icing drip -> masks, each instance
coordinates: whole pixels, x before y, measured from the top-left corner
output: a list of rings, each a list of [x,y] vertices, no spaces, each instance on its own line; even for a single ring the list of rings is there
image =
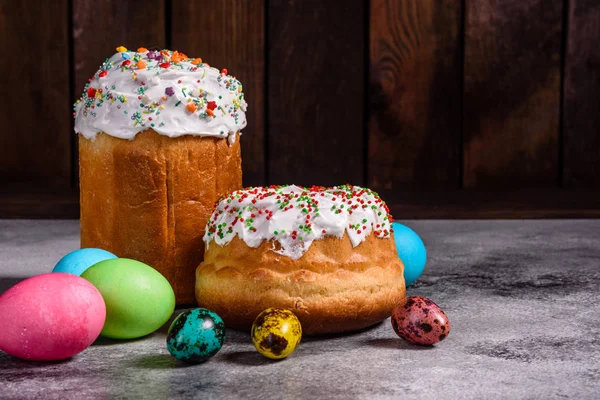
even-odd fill
[[[386,205],[374,191],[356,186],[347,185],[331,188],[319,187],[305,188],[292,185],[288,186],[255,187],[236,191],[221,198],[207,224],[206,231],[203,239],[208,247],[213,239],[219,246],[227,245],[236,234],[250,247],[256,248],[265,240],[279,243],[280,249],[273,246],[273,251],[293,259],[299,259],[308,249],[314,240],[319,240],[326,236],[343,237],[344,233],[348,234],[353,247],[358,246],[368,235],[373,234],[380,238],[390,238],[393,231],[391,227],[392,218]]]
[[[112,136],[125,139],[133,139],[138,132],[149,129],[170,137],[185,135],[214,136],[226,138],[231,142],[235,140],[236,133],[246,126],[246,103],[240,82],[228,74],[226,68],[220,71],[197,59],[188,58],[185,54],[168,50],[155,51],[142,48],[132,52],[120,46],[117,53],[105,61],[86,85],[82,97],[74,104],[75,131],[90,139],[94,139],[98,132],[104,132]]]

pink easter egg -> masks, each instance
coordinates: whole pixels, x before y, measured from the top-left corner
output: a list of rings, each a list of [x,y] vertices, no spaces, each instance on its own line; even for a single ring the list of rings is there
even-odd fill
[[[29,278],[12,287],[0,297],[0,320],[3,324],[0,328],[0,349],[15,357],[28,360],[51,361],[67,359],[81,352],[91,345],[100,334],[106,318],[106,307],[100,292],[89,282],[78,276],[65,273],[48,273]]]

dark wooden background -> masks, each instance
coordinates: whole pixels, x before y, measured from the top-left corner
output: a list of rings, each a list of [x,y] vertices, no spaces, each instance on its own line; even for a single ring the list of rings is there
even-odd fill
[[[76,138],[72,130],[71,106],[94,71],[120,44],[130,48],[158,46],[177,49],[227,69],[243,82],[249,107],[248,124],[242,137],[244,185],[283,183],[332,185],[350,182],[379,190],[397,218],[600,217],[600,0],[147,0],[143,1],[101,0],[0,1],[1,104],[0,111],[0,217],[78,217]]]

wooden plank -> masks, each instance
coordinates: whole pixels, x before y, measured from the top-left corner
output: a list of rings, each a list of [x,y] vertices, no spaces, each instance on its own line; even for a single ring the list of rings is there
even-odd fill
[[[235,76],[242,82],[245,98],[249,105],[247,114],[248,126],[244,129],[241,142],[242,152],[243,182],[245,186],[265,185],[265,136],[264,131],[265,53],[264,40],[265,42],[264,0],[226,0],[211,2],[172,0],[172,48],[181,50],[190,56],[199,56],[215,67],[228,69],[229,73]]]
[[[507,219],[572,218],[600,218],[600,192],[596,190],[570,189],[549,189],[521,191],[465,190],[410,190],[403,191],[382,189],[379,193],[389,206],[393,217],[400,221],[408,219]],[[29,187],[7,191],[0,188],[0,219],[11,218],[52,218],[75,219],[79,218],[79,195],[76,189],[47,191]]]
[[[99,1],[95,0],[79,0],[73,2],[73,30],[75,74],[74,97],[79,98],[87,79],[95,73],[103,61],[114,54],[118,45],[133,49],[140,47],[150,48],[154,47],[165,48],[165,29],[164,0],[145,0],[142,5],[131,2],[116,0]]]
[[[45,188],[21,183],[8,186],[0,187],[0,219],[17,219],[21,218],[30,219],[79,219],[79,193],[77,189],[68,187],[54,188]]]
[[[416,219],[535,219],[558,218],[600,218],[600,192],[591,190],[583,190],[579,189],[571,190],[552,188],[543,188],[539,189],[526,189],[510,190],[502,189],[430,190],[408,190],[404,191],[384,190],[378,192],[387,203],[395,220]]]
[[[568,14],[568,30],[565,66],[563,121],[564,167],[563,182],[566,187],[593,187],[600,188],[600,45],[600,2],[593,0],[570,0]]]
[[[364,184],[364,67],[366,54],[365,49],[365,2],[361,0],[351,0],[340,2],[313,0],[300,1],[290,0],[269,2],[268,39],[268,155],[268,175],[271,183],[291,183],[305,185],[332,185],[346,183]]]
[[[465,41],[463,136],[464,140],[464,186],[469,187],[501,187],[554,186],[558,185],[558,152],[562,8],[562,1],[532,0],[479,0],[466,2]]]
[[[68,91],[69,83],[68,22],[68,0],[58,0],[50,2],[38,2],[4,1],[0,3],[0,52],[5,56],[0,66],[0,74],[3,78],[2,83],[3,100],[0,112],[3,128],[0,138],[0,185],[18,182],[27,182],[48,187],[69,187],[71,182],[70,99]]]
[[[442,187],[455,188],[459,186],[461,103],[462,89],[461,85],[462,63],[460,44],[461,2],[455,1],[419,0],[402,1],[392,0],[371,0],[370,24],[370,107],[371,113],[369,123],[369,185],[375,189],[407,187]]]
[[[162,49],[166,47],[165,16],[165,0],[145,0],[142,5],[135,2],[127,2],[119,0],[79,0],[73,2],[73,33],[74,82],[72,97],[72,103],[81,96],[84,86],[90,77],[94,74],[105,59],[113,55],[116,51],[116,47],[123,46],[133,49],[141,47]],[[76,156],[73,161],[75,170],[75,181],[78,182],[78,160]],[[73,135],[73,152],[77,152],[77,141]]]

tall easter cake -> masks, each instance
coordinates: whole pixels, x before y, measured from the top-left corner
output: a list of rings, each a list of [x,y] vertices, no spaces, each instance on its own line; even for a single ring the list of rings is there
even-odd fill
[[[80,191],[81,213],[81,246],[103,248],[119,256],[139,260],[157,269],[167,278],[173,287],[179,304],[194,302],[194,271],[204,253],[203,235],[206,222],[212,212],[214,203],[219,197],[241,187],[242,175],[239,137],[246,124],[246,106],[241,83],[226,71],[213,68],[199,58],[190,58],[178,51],[138,49],[131,51],[119,46],[116,54],[106,60],[85,86],[82,98],[74,105],[75,131],[79,136]]]
[[[390,316],[392,310],[405,296],[403,266],[396,251],[388,208],[374,191],[355,186],[301,188],[294,185],[250,188],[236,191],[221,198],[208,222],[204,238],[206,245],[204,260],[196,270],[196,297],[199,305],[210,309],[221,315],[227,326],[243,329],[249,329],[257,315],[267,307],[279,307],[291,309],[301,321],[303,332],[310,334],[320,334],[349,331],[367,327]]]

